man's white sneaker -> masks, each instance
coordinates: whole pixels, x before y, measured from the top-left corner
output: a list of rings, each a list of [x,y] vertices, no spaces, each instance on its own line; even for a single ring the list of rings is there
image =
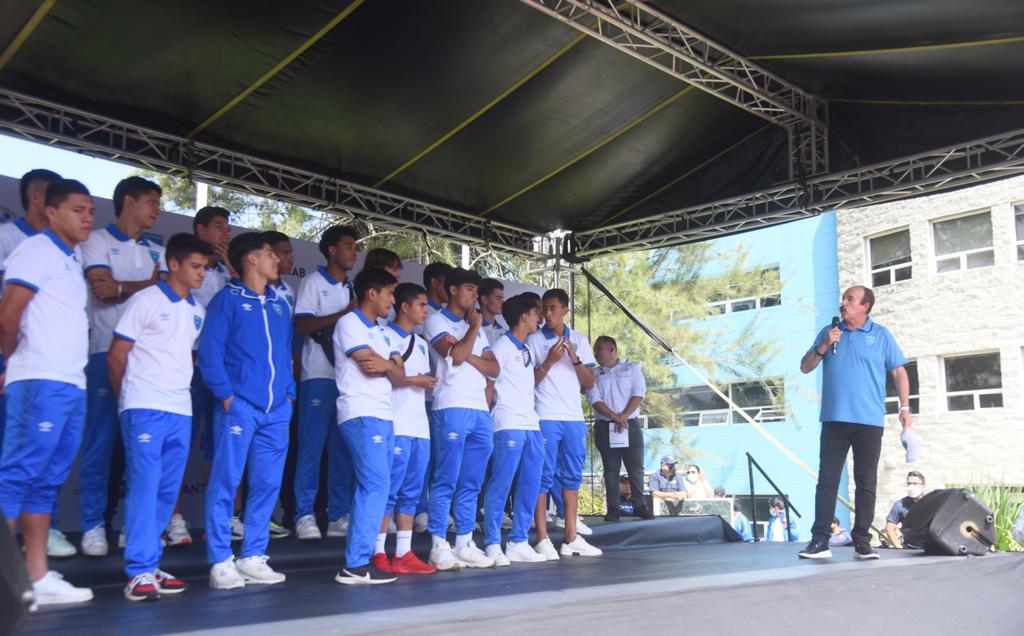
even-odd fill
[[[238,570],[234,557],[230,557],[223,561],[215,564],[211,568],[209,580],[210,587],[216,589],[236,589],[245,587],[245,580]]]
[[[322,536],[314,515],[306,515],[296,520],[295,530],[297,538],[304,541],[309,540],[320,540]],[[328,530],[328,536],[330,536],[330,530]]]
[[[547,558],[533,549],[527,541],[519,542],[515,542],[509,541],[506,546],[505,553],[507,559],[511,562],[538,563],[547,561]]]
[[[81,544],[82,553],[89,556],[106,556],[109,551],[109,547],[104,526],[99,525],[83,533]]]
[[[244,539],[244,524],[238,515],[236,515],[231,517],[230,523],[231,537],[231,541],[240,541]]]
[[[414,531],[418,533],[424,533],[428,532],[429,517],[426,512],[417,513],[414,519]]]
[[[589,536],[593,534],[593,529],[588,526],[581,518],[577,517],[576,528],[577,535]]]
[[[286,580],[286,575],[272,569],[267,563],[269,557],[265,555],[248,557],[237,560],[236,565],[238,571],[244,579],[246,584],[253,584],[270,585],[282,583]]]
[[[581,535],[577,535],[574,540],[568,543],[563,543],[560,550],[561,556],[571,556],[575,555],[584,556],[601,556],[604,551],[588,543]]]
[[[35,603],[40,606],[47,605],[70,604],[87,602],[93,599],[92,589],[75,587],[64,579],[62,575],[54,571],[47,571],[39,580],[32,583],[35,596]]]
[[[347,514],[337,519],[328,523],[326,536],[331,537],[343,537],[347,536],[349,527],[349,518]]]
[[[447,541],[442,541],[435,544],[430,551],[429,562],[435,566],[438,571],[450,571],[459,570],[461,565],[450,545]]]
[[[556,561],[560,559],[558,551],[554,547],[549,537],[545,537],[542,541],[538,542],[534,547],[535,552],[541,555],[548,561]]]
[[[165,529],[165,534],[167,545],[169,546],[190,545],[192,542],[192,538],[188,529],[188,525],[181,514],[174,514]]]
[[[511,564],[510,558],[506,557],[499,544],[492,544],[485,547],[485,556],[493,560],[495,567],[505,567]]]
[[[463,567],[474,568],[489,568],[495,566],[495,561],[478,548],[472,540],[467,545],[460,550],[456,550],[456,556]]]
[[[54,528],[50,528],[48,532],[46,548],[48,557],[55,558],[68,558],[77,554],[77,549],[70,543],[62,532]]]
[[[512,528],[513,522],[511,516],[507,513],[503,512],[501,526],[502,529],[508,530]]]

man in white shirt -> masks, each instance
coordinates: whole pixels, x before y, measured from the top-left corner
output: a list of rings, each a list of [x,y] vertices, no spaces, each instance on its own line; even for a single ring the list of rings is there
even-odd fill
[[[45,205],[50,228],[22,242],[7,259],[4,295],[0,305],[0,349],[7,363],[4,379],[8,413],[5,440],[0,459],[0,503],[13,535],[19,525],[23,539],[26,570],[33,584],[36,604],[80,603],[93,599],[88,588],[76,588],[48,568],[46,545],[51,511],[60,486],[65,481],[78,450],[85,412],[85,368],[88,358],[87,288],[82,272],[79,244],[88,238],[94,217],[94,205],[86,187],[75,180],[61,180],[48,186]]]
[[[156,600],[163,594],[182,593],[187,587],[184,581],[159,569],[162,551],[161,535],[172,514],[188,458],[191,438],[191,406],[190,388],[193,371],[192,351],[200,333],[206,310],[193,299],[191,292],[201,286],[208,256],[213,253],[209,246],[192,235],[183,233],[172,236],[166,246],[167,278],[133,295],[117,324],[107,358],[112,388],[119,397],[120,423],[126,458],[125,557],[128,582],[123,594],[130,601]]]
[[[414,515],[422,493],[430,456],[430,432],[425,406],[425,391],[436,385],[436,379],[430,375],[428,346],[425,340],[413,332],[414,326],[423,324],[427,316],[427,298],[425,289],[413,283],[400,283],[395,290],[395,320],[389,323],[385,331],[393,350],[398,351],[403,359],[405,378],[392,392],[394,415],[394,446],[390,476],[391,486],[372,561],[378,569],[395,573],[428,574],[436,571],[435,566],[422,562],[411,550]],[[385,542],[389,519],[393,510],[397,528],[396,547],[393,559],[389,561],[385,553]]]
[[[390,572],[381,570],[372,562],[377,534],[390,491],[391,459],[394,443],[392,388],[402,382],[404,375],[401,353],[395,350],[376,320],[389,312],[394,302],[394,289],[398,281],[384,269],[375,268],[362,270],[355,278],[354,285],[358,305],[339,319],[334,330],[333,340],[337,389],[337,428],[350,450],[355,474],[355,487],[349,531],[346,542],[345,565],[334,578],[341,584],[375,584],[392,582],[397,578]]]
[[[501,371],[494,382],[495,405],[492,411],[494,426],[494,449],[491,459],[491,471],[485,488],[483,533],[486,555],[495,560],[496,566],[506,566],[513,562],[543,562],[548,558],[531,548],[527,540],[534,507],[540,490],[544,461],[544,443],[534,405],[534,364],[530,349],[525,343],[529,334],[535,332],[540,320],[539,309],[533,297],[517,295],[504,302],[503,314],[511,328],[494,343],[492,350]],[[501,550],[501,526],[504,507],[514,480],[516,484],[512,505],[512,526],[505,551]]]
[[[338,320],[356,307],[356,299],[348,273],[355,265],[358,255],[356,231],[350,227],[338,225],[328,228],[322,235],[319,248],[327,263],[304,278],[296,299],[294,325],[297,332],[303,336],[302,363],[299,392],[296,468],[294,483],[296,536],[301,540],[319,540],[322,535],[313,509],[320,480],[320,463],[325,444],[328,452],[327,478],[327,537],[344,536],[347,532],[352,495],[352,459],[337,428],[335,405],[338,398],[334,367],[339,361],[329,359],[327,352],[332,350],[331,336]]]
[[[103,556],[108,552],[104,515],[108,505],[108,483],[113,452],[119,433],[116,399],[111,385],[105,356],[113,339],[113,330],[124,310],[126,300],[136,293],[154,284],[166,270],[163,247],[150,242],[142,233],[153,226],[160,213],[161,187],[141,177],[133,176],[120,181],[115,188],[113,196],[115,222],[93,232],[81,246],[86,279],[89,283],[90,355],[87,370],[87,409],[79,469],[80,526],[83,533],[81,547],[84,555]]]
[[[616,341],[611,336],[603,335],[595,340],[594,353],[599,366],[593,388],[587,392],[587,397],[595,412],[594,436],[596,445],[602,457],[607,507],[606,521],[615,521],[619,519],[618,482],[620,465],[624,464],[627,471],[635,515],[645,519],[654,518],[643,498],[643,436],[638,419],[640,406],[646,393],[645,379],[638,365],[618,358]],[[612,432],[617,435],[613,445]]]
[[[479,304],[481,313],[483,317],[482,326],[489,345],[493,347],[498,340],[509,328],[504,322],[502,315],[502,306],[504,302],[504,285],[499,280],[492,278],[484,278],[479,289]]]
[[[24,216],[11,222],[0,225],[0,282],[3,277],[3,266],[7,258],[22,241],[41,232],[49,225],[45,210],[45,198],[48,185],[61,180],[61,176],[47,169],[34,169],[22,176],[19,185],[20,198]],[[55,498],[47,544],[47,555],[52,558],[67,558],[75,555],[77,550],[57,527],[59,498]],[[4,428],[6,396],[0,394],[0,449],[2,449]],[[0,369],[2,369],[2,356],[0,356]]]
[[[562,289],[550,289],[542,297],[545,325],[541,330],[530,335],[527,341],[535,362],[536,404],[545,446],[544,469],[535,514],[537,529],[537,550],[551,560],[558,556],[547,534],[547,493],[553,487],[560,488],[564,505],[565,532],[560,554],[565,555],[598,556],[602,551],[591,546],[578,534],[579,526],[577,519],[578,491],[581,484],[585,449],[586,427],[582,413],[581,392],[593,387],[596,362],[586,337],[565,325],[565,317],[570,310],[568,295]]]
[[[476,310],[477,290],[482,278],[475,272],[456,267],[446,277],[449,302],[445,309],[428,317],[425,326],[425,335],[431,345],[437,376],[433,404],[438,418],[439,448],[430,485],[429,524],[433,545],[429,560],[441,570],[452,569],[452,562],[457,559],[462,567],[493,567],[495,561],[484,554],[471,540],[475,525],[477,500],[493,445],[492,424],[485,395],[486,379],[496,377],[500,370],[481,329],[482,315]],[[448,512],[454,507],[456,539],[454,553],[446,538]]]

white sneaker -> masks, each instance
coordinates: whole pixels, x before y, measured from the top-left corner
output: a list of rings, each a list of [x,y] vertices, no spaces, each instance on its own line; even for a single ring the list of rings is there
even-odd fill
[[[564,529],[565,525],[565,521],[564,517],[560,516],[556,516],[554,522],[555,527]]]
[[[92,589],[75,587],[64,579],[60,573],[53,571],[48,571],[38,580],[33,583],[36,604],[41,606],[46,605],[68,604],[88,602],[93,599]]]
[[[70,543],[62,532],[54,528],[50,528],[48,532],[46,548],[48,557],[55,558],[68,558],[77,554],[77,549]]]
[[[181,514],[174,514],[165,529],[165,533],[167,545],[171,546],[188,545],[192,544],[192,538],[188,529],[188,524],[183,518]]]
[[[452,571],[459,570],[461,565],[449,543],[444,540],[435,544],[430,551],[429,562],[436,567],[438,571]]]
[[[519,542],[513,542],[509,541],[506,546],[505,553],[506,558],[511,562],[518,562],[531,563],[546,562],[547,558],[533,549],[527,541]]]
[[[349,529],[349,515],[345,515],[335,520],[329,522],[327,528],[327,537],[346,537]]]
[[[239,573],[244,579],[246,584],[253,584],[270,585],[282,583],[286,580],[286,575],[272,569],[267,563],[269,557],[265,555],[253,556],[240,559],[236,562],[236,566]]]
[[[104,526],[99,525],[83,533],[81,544],[82,553],[89,556],[106,556],[109,551],[109,547]]]
[[[494,567],[507,567],[512,563],[506,556],[498,544],[487,545],[485,549],[485,555],[494,561]]]
[[[118,542],[118,548],[123,550],[126,546],[126,538],[124,530],[122,530],[119,535]]]
[[[236,589],[245,587],[245,580],[239,572],[234,557],[232,556],[223,561],[212,566],[210,572],[209,584],[211,588],[218,589]]]
[[[428,525],[429,523],[429,515],[425,512],[421,512],[416,515],[414,519],[414,531],[418,533],[425,533],[429,531]]]
[[[577,535],[572,542],[562,544],[560,551],[562,556],[571,556],[575,555],[584,556],[600,556],[604,553],[602,550],[588,543],[581,535]]]
[[[495,561],[478,548],[472,540],[464,547],[455,553],[462,566],[470,568],[489,568],[495,566]]]
[[[548,561],[556,561],[560,559],[558,551],[554,547],[549,537],[546,537],[534,546],[534,550]]]
[[[549,510],[546,513],[546,521],[548,526],[552,525],[556,519],[555,513]],[[564,520],[563,523],[564,526]]]
[[[244,539],[244,524],[238,515],[231,517],[230,523],[231,537],[231,541],[240,541]]]
[[[305,515],[297,520],[295,527],[296,537],[300,540],[320,540],[322,537],[321,531],[317,525],[315,515]],[[327,536],[331,536],[329,527]]]
[[[501,525],[501,529],[510,530],[513,524],[512,517],[507,513],[503,513]]]
[[[387,534],[396,534],[398,530],[394,519],[389,519],[387,527]]]
[[[576,528],[577,535],[589,536],[593,534],[593,529],[588,526],[580,517],[577,517]]]

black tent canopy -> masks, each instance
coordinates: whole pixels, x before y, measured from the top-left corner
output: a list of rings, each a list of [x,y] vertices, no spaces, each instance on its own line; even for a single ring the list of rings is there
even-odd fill
[[[557,229],[571,231],[570,249],[583,256],[698,240],[829,210],[928,192],[1024,172],[1024,4],[1016,0],[722,0],[716,2],[595,0],[295,0],[289,2],[82,0],[9,0],[0,6],[0,132],[23,136],[317,207],[342,211],[523,254],[535,250],[535,237]]]

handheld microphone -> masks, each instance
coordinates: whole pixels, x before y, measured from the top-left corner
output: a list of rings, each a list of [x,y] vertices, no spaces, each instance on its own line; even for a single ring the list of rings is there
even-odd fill
[[[840,319],[837,315],[832,318],[832,323],[831,327],[834,328],[838,327],[840,323]],[[833,342],[831,347],[833,356],[836,355],[837,349],[837,343]]]

